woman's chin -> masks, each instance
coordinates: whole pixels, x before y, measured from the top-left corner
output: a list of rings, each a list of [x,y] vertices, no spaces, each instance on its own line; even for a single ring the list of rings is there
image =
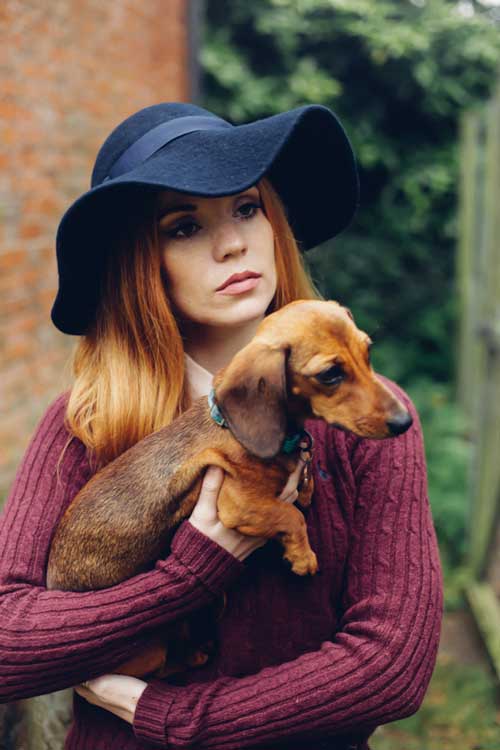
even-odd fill
[[[224,317],[225,320],[232,320],[234,323],[239,322],[243,323],[258,319],[262,319],[265,315],[268,308],[272,300],[272,297],[267,297],[264,299],[262,298],[258,300],[241,300],[240,304],[236,303],[232,309],[226,309]]]
[[[212,312],[217,321],[217,325],[237,325],[263,318],[274,296],[274,291],[272,294],[260,295],[256,296],[244,295],[233,296],[226,298],[231,302],[223,304],[224,310],[219,306],[212,308]]]

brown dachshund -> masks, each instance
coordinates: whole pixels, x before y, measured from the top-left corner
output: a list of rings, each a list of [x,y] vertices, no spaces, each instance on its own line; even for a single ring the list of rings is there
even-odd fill
[[[169,541],[177,525],[191,513],[199,495],[204,471],[211,464],[220,466],[226,474],[218,497],[218,515],[225,525],[248,535],[279,538],[292,571],[300,575],[316,573],[317,558],[309,544],[304,516],[297,507],[277,499],[291,473],[296,467],[302,450],[296,441],[283,453],[285,438],[302,429],[306,418],[317,418],[366,438],[387,438],[404,432],[413,422],[406,408],[377,377],[370,364],[370,337],[357,328],[349,311],[334,301],[298,300],[267,316],[261,323],[254,338],[214,378],[215,405],[212,411],[206,397],[198,400],[172,424],[144,438],[92,477],[66,510],[52,542],[47,573],[47,588],[80,591],[109,587],[147,569],[168,552]],[[298,502],[305,507],[310,503],[314,484],[310,479],[300,485]],[[146,674],[143,665],[126,673]],[[224,419],[224,427],[216,422],[215,417]]]

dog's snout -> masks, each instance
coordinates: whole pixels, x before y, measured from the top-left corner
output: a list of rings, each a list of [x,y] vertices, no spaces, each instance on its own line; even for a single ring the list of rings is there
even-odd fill
[[[387,425],[392,435],[399,435],[405,432],[412,424],[413,420],[411,414],[408,412],[403,412],[394,417],[387,421]]]

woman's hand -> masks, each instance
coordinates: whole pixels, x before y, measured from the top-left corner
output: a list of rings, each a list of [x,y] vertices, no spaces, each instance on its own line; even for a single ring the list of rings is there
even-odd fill
[[[107,674],[76,686],[74,689],[78,694],[92,704],[111,712],[132,725],[137,702],[147,686],[146,682],[133,677],[115,674]]]
[[[235,530],[226,528],[219,519],[217,511],[217,500],[224,477],[224,471],[219,466],[209,466],[203,480],[198,500],[189,519],[190,523],[202,533],[214,541],[239,560],[242,561],[258,548],[264,545],[268,540],[264,537],[256,537],[244,535]],[[298,498],[297,486],[301,475],[304,462],[300,459],[294,472],[290,474],[286,486],[279,497],[282,501],[292,503]]]

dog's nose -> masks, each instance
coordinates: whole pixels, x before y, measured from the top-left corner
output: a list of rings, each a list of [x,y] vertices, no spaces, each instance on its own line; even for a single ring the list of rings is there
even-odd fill
[[[387,421],[387,425],[392,435],[398,435],[404,433],[412,424],[413,420],[409,412],[404,412],[396,416]]]

